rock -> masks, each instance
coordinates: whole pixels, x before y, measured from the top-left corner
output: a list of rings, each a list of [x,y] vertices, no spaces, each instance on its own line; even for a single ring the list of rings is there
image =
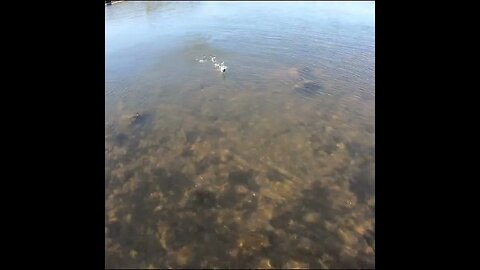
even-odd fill
[[[244,194],[248,193],[249,190],[243,185],[236,185],[235,188],[236,193],[240,194]]]
[[[132,215],[131,214],[127,214],[125,217],[125,221],[128,223],[130,223],[132,219]]]
[[[297,248],[309,251],[311,251],[313,244],[313,242],[309,239],[305,237],[301,237]]]
[[[355,227],[355,231],[359,234],[362,235],[364,234],[366,230],[364,226],[360,225],[359,225]]]
[[[238,248],[234,248],[230,250],[229,249],[228,253],[230,256],[236,258],[238,256],[239,250]]]
[[[183,266],[187,264],[191,259],[191,257],[192,253],[190,248],[188,247],[182,247],[176,254],[176,261],[178,265]]]
[[[340,256],[346,259],[354,258],[358,255],[358,251],[349,246],[344,246],[341,252],[340,251]]]
[[[270,259],[266,258],[262,258],[257,265],[257,269],[271,269],[273,268],[270,262]]]
[[[305,269],[309,268],[309,265],[306,263],[299,261],[294,260],[290,260],[286,263],[285,268],[290,269]]]
[[[118,221],[118,217],[116,216],[116,212],[112,210],[113,211],[109,211],[108,214],[108,223],[110,224]]]
[[[325,221],[325,226],[326,230],[330,232],[334,232],[336,229],[337,227],[338,226],[333,223],[328,221]]]
[[[270,246],[270,243],[268,239],[265,235],[258,233],[250,232],[252,233],[241,234],[237,242],[238,247],[247,251],[248,252],[255,251]]]
[[[157,237],[163,249],[168,250],[167,241],[167,234],[169,230],[169,226],[165,223],[162,223],[158,225],[157,233]]]
[[[229,150],[227,149],[226,149],[220,152],[220,158],[221,162],[226,162],[232,159],[233,157],[233,156]]]
[[[320,214],[315,212],[307,212],[303,217],[303,221],[309,223],[314,223],[319,222],[320,218]]]
[[[134,250],[130,250],[129,254],[132,259],[135,259],[138,253],[138,252]]]
[[[349,245],[353,245],[357,243],[358,242],[358,238],[355,235],[355,234],[350,231],[345,230],[341,229],[338,229],[337,232],[338,237],[346,244]]]

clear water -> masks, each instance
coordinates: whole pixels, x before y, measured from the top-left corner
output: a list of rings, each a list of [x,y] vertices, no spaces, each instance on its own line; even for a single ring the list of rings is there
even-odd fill
[[[374,2],[121,2],[105,7],[106,56],[105,79],[105,214],[106,268],[375,268],[375,33]],[[197,59],[212,55],[229,67],[224,74],[216,69],[211,61],[200,63]]]

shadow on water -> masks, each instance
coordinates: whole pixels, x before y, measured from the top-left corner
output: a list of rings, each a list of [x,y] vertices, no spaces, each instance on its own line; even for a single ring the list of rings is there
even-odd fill
[[[151,113],[146,112],[144,113],[138,113],[134,116],[132,118],[130,125],[131,128],[136,129],[140,129],[144,127],[152,120],[153,116]]]

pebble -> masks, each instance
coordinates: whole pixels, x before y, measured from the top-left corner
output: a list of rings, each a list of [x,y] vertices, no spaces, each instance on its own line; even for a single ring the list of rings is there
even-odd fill
[[[304,269],[309,268],[309,265],[306,263],[299,261],[294,260],[290,260],[286,263],[285,267],[286,266],[285,268],[290,269]]]
[[[138,252],[134,250],[130,250],[130,253],[129,254],[132,259],[135,259],[138,253]]]
[[[238,257],[237,256],[239,252],[240,251],[236,248],[232,249],[228,252],[230,256],[234,257]]]
[[[181,266],[182,266],[186,265],[189,261],[191,257],[191,251],[188,247],[184,247],[180,249],[176,255],[176,262]]]
[[[125,217],[125,221],[128,223],[130,223],[132,219],[132,215],[131,214],[127,214]]]
[[[345,244],[349,245],[353,245],[357,243],[358,242],[358,238],[352,233],[348,231],[346,231],[342,229],[338,229],[337,234],[338,236]]]
[[[270,262],[270,259],[266,258],[262,258],[258,264],[257,267],[257,269],[271,269],[273,268]]]
[[[235,187],[235,191],[239,194],[244,194],[248,193],[248,189],[243,185],[236,185]]]
[[[320,218],[320,214],[314,212],[310,212],[306,214],[305,214],[303,218],[303,222],[304,221],[308,223],[313,223],[318,222]]]

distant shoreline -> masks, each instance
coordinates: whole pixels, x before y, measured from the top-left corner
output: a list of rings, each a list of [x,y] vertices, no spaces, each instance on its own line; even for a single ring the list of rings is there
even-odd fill
[[[122,1],[110,1],[112,2],[108,3],[106,1],[105,6],[115,4],[120,2],[124,2]]]

